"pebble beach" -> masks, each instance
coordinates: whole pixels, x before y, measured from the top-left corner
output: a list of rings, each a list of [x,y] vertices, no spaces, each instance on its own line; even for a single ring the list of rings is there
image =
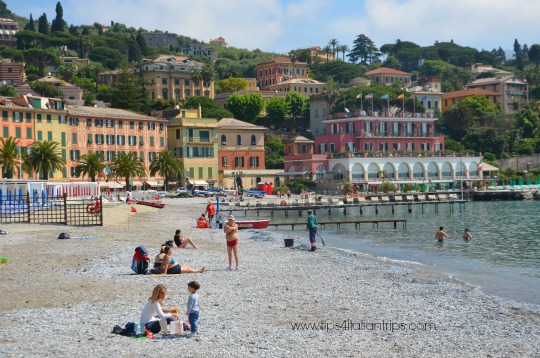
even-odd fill
[[[8,258],[8,263],[0,265],[0,352],[3,357],[120,357],[143,356],[234,357],[255,356],[270,357],[537,357],[540,351],[540,307],[492,296],[449,276],[431,271],[426,268],[319,245],[317,252],[310,252],[306,233],[292,248],[285,248],[283,241],[289,233],[266,230],[241,230],[239,234],[240,271],[228,271],[224,233],[218,229],[195,229],[194,218],[204,211],[207,201],[199,198],[164,199],[165,209],[137,206],[137,213],[131,213],[131,204],[104,205],[104,227],[74,227],[58,225],[5,224],[0,228],[9,232],[0,238],[0,256]],[[168,287],[168,294],[163,306],[185,308],[188,296],[187,283],[193,280],[200,282],[200,334],[192,338],[159,335],[152,339],[135,339],[111,333],[114,326],[138,321],[142,309],[154,286],[161,283]],[[205,273],[162,277],[134,274],[130,268],[135,247],[143,245],[149,250],[152,260],[165,240],[172,240],[175,229],[180,229],[198,245],[200,249],[175,249],[174,256],[183,265],[207,268]],[[96,238],[57,240],[58,233],[66,231],[72,236]]]

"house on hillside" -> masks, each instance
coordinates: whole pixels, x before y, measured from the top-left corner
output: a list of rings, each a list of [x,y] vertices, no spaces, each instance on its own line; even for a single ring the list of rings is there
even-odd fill
[[[518,111],[528,104],[529,97],[528,93],[529,89],[528,84],[514,75],[501,75],[491,78],[484,78],[476,80],[467,85],[467,88],[472,89],[476,88],[499,93],[501,110],[503,115],[512,114]]]

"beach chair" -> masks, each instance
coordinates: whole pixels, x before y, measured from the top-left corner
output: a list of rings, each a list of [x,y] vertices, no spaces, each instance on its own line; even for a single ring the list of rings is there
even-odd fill
[[[447,194],[438,194],[438,196],[439,200],[444,201],[446,201],[448,198]]]
[[[267,206],[267,202],[263,200],[260,201],[260,206],[262,207],[266,207]]]
[[[387,196],[381,196],[380,198],[381,202],[390,202],[390,198]]]
[[[417,200],[420,201],[426,201],[426,195],[424,194],[418,194],[417,196]]]
[[[448,195],[450,201],[451,200],[457,200],[459,199],[457,194],[453,193],[452,193]]]
[[[437,201],[437,196],[434,194],[428,194],[427,196],[427,200],[432,201]]]
[[[243,208],[247,207],[247,202],[245,201],[241,201],[238,203],[241,208]]]
[[[406,201],[414,202],[415,198],[414,200],[414,195],[406,195]]]
[[[321,198],[320,203],[319,201],[320,205],[328,205],[329,203],[328,199],[324,198]]]
[[[366,198],[362,196],[357,198],[359,203],[363,203],[366,202]]]

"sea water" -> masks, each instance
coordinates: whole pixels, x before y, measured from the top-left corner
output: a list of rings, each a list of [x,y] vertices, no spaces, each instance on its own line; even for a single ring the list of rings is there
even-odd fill
[[[358,230],[354,225],[342,225],[339,230],[334,226],[328,226],[323,230],[319,228],[319,234],[325,238],[326,245],[369,254],[378,257],[416,264],[419,268],[430,269],[446,273],[470,284],[478,286],[485,292],[506,298],[540,305],[540,201],[500,201],[496,202],[469,202],[462,204],[439,203],[437,212],[434,204],[413,205],[410,213],[407,205],[394,205],[394,214],[390,205],[379,205],[377,214],[374,206],[363,206],[361,215],[358,207],[348,207],[346,216],[343,209],[333,208],[329,216],[327,209],[318,209],[316,213],[319,221],[341,221],[395,219],[407,219],[406,228],[399,222],[395,229],[393,223],[380,223],[377,227],[370,224],[362,224]],[[287,218],[283,212],[275,213],[272,222],[301,222],[305,219],[298,216],[297,211],[290,211]],[[442,244],[437,242],[435,235],[441,225],[449,236]],[[468,227],[474,239],[469,242],[463,240],[463,230]],[[307,236],[302,227],[295,228],[294,236]],[[304,218],[308,212],[303,211]]]

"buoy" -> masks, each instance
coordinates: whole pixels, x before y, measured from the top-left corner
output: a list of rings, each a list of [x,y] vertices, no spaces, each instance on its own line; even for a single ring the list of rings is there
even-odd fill
[[[95,214],[96,213],[96,209],[94,204],[88,204],[86,208],[87,213],[91,214]]]
[[[286,206],[287,204],[285,200],[283,200],[280,202],[280,206]]]
[[[131,208],[131,212],[137,212],[136,208],[133,206]]]

